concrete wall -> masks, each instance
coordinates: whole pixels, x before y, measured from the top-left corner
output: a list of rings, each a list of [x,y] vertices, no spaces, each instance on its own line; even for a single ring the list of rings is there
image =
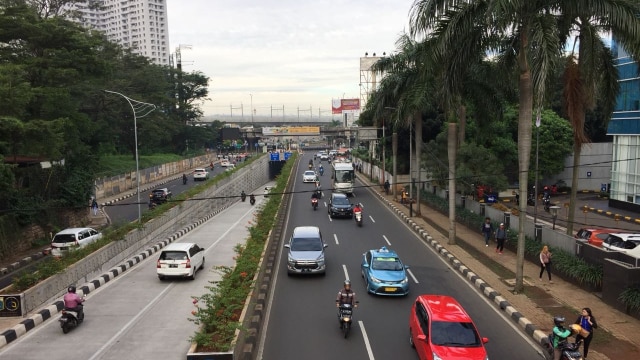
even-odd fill
[[[593,143],[591,144],[584,144],[582,147],[579,172],[578,190],[585,190],[600,191],[600,184],[607,184],[611,182],[611,174],[613,154],[613,143]],[[572,154],[564,160],[565,167],[564,171],[549,178],[544,178],[540,184],[553,184],[562,179],[567,185],[571,187],[574,156]],[[592,176],[587,176],[590,171]]]
[[[33,311],[43,304],[48,303],[60,297],[66,290],[68,284],[81,284],[101,275],[116,265],[137,254],[147,247],[169,237],[176,232],[223,207],[226,207],[240,199],[238,198],[224,198],[230,195],[239,195],[242,190],[249,192],[261,186],[269,181],[269,160],[266,155],[250,164],[234,172],[231,176],[220,181],[196,196],[199,200],[185,201],[145,224],[140,228],[130,232],[121,240],[113,242],[83,259],[62,273],[45,280],[24,292],[25,304],[25,311]]]

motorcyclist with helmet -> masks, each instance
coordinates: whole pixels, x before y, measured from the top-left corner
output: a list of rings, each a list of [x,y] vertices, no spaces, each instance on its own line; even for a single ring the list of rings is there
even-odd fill
[[[246,198],[246,194],[244,190],[242,190],[241,193],[241,201],[244,202]]]
[[[324,170],[323,166],[321,165],[320,164],[319,169],[320,176],[323,176]]]
[[[555,316],[553,319],[555,325],[552,331],[554,335],[553,341],[554,357],[555,360],[560,360],[562,353],[562,346],[567,342],[567,338],[573,334],[571,330],[564,327],[565,317],[561,316]]]
[[[76,288],[74,285],[70,285],[67,290],[69,291],[63,297],[65,309],[71,311],[77,312],[78,316],[78,320],[83,320],[84,316],[83,307],[82,302],[85,302],[83,298],[76,294]]]
[[[336,306],[338,309],[338,317],[339,323],[341,320],[341,314],[340,309],[341,305],[346,304],[350,304],[354,308],[358,306],[358,301],[357,301],[355,292],[351,288],[351,283],[348,279],[343,282],[343,288],[339,290],[336,300]]]

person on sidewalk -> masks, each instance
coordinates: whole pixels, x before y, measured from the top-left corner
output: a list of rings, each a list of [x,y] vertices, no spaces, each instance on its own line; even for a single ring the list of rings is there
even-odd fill
[[[500,223],[499,227],[496,231],[496,236],[497,244],[496,251],[500,254],[504,253],[503,252],[504,244],[506,240],[507,235],[504,223]]]
[[[91,207],[93,211],[93,215],[96,216],[97,216],[99,208],[98,204],[95,197],[92,200]]]
[[[539,258],[541,268],[540,271],[539,277],[540,281],[542,281],[542,277],[545,270],[546,269],[550,283],[553,283],[551,279],[551,260],[552,254],[549,250],[547,245],[544,245],[540,253]]]
[[[491,222],[491,218],[487,217],[486,216],[484,224],[482,224],[481,231],[484,237],[485,242],[485,246],[488,247],[489,245],[489,241],[491,236],[494,232],[494,230],[493,226]]]
[[[593,337],[593,329],[596,329],[598,326],[596,319],[593,317],[591,309],[587,307],[582,309],[581,314],[574,323],[580,325],[584,331],[588,332],[588,334],[585,338],[586,333],[582,332],[576,336],[576,342],[583,339],[584,348],[583,359],[586,360],[587,358],[590,343]]]
[[[384,188],[386,195],[389,195],[390,184],[388,179],[386,180],[385,180],[384,184]]]

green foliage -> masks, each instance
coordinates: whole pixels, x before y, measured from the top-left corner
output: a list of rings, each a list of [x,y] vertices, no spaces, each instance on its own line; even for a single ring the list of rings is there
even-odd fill
[[[234,336],[235,330],[240,328],[239,317],[249,293],[254,286],[253,280],[269,233],[275,224],[276,216],[282,200],[281,196],[271,196],[249,227],[249,236],[245,245],[240,245],[236,247],[235,267],[216,267],[222,276],[222,280],[207,287],[208,292],[200,297],[193,297],[197,304],[197,310],[192,313],[194,317],[190,320],[199,325],[200,329],[190,338],[200,346],[212,351],[229,351]],[[272,189],[272,194],[283,193],[297,156],[294,152],[294,157],[289,160],[276,180],[276,186]]]
[[[136,166],[135,159],[128,155],[109,155],[105,156],[101,156],[99,162],[99,167],[100,171],[96,173],[96,177],[101,177],[112,176],[129,172],[135,171]],[[142,169],[181,160],[183,157],[176,154],[155,154],[151,155],[143,155],[139,156],[139,168]]]
[[[625,304],[627,308],[627,313],[631,313],[640,311],[640,286],[636,285],[636,286],[627,288],[619,295],[618,300]]]

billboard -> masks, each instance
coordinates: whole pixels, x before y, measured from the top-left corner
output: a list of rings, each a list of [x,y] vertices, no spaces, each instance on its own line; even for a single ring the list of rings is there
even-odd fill
[[[242,139],[242,134],[241,136],[240,128],[224,128],[220,129],[220,137],[222,141],[231,140],[237,140]]]
[[[360,99],[332,99],[332,114],[355,113],[360,112]]]
[[[299,126],[297,127],[263,127],[262,132],[263,136],[293,136],[316,135],[320,134],[320,126]]]

